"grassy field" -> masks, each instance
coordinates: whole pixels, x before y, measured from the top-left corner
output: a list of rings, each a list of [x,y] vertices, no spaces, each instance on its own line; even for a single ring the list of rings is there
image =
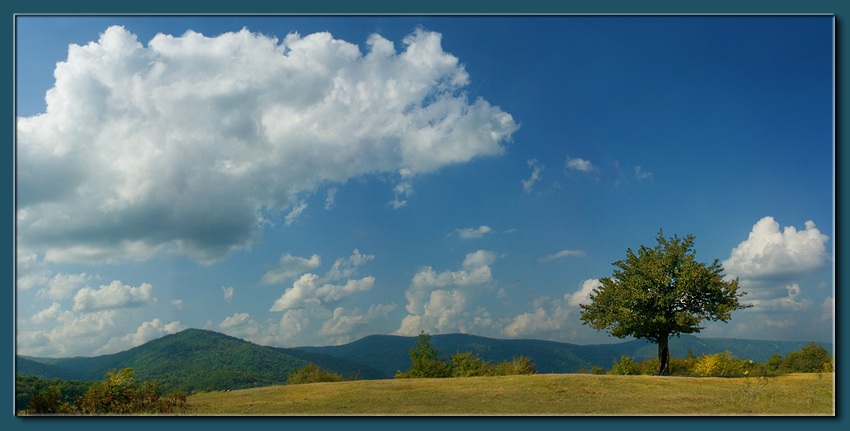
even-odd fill
[[[201,415],[510,415],[835,415],[834,374],[797,374],[768,378],[706,378],[569,374],[550,374],[518,376],[435,379],[380,380],[277,386],[235,391],[197,394],[189,397],[190,414]]]

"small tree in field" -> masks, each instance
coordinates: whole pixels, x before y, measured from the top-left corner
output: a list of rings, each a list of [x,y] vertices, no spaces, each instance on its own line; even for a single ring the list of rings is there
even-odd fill
[[[430,335],[423,330],[419,336],[414,348],[409,351],[411,359],[411,367],[407,372],[398,374],[397,377],[416,378],[450,377],[452,374],[452,367],[446,360],[440,357],[440,353],[430,342]]]
[[[717,259],[711,264],[696,262],[693,235],[668,239],[659,231],[656,247],[650,248],[641,246],[637,254],[628,248],[626,259],[613,263],[616,268],[612,277],[600,279],[601,285],[589,296],[590,304],[581,304],[581,321],[598,330],[608,330],[614,337],[623,338],[629,336],[658,343],[659,375],[669,375],[669,355],[668,341],[670,336],[685,333],[696,333],[703,329],[699,324],[704,320],[729,321],[732,311],[749,307],[738,302],[745,292],[739,292],[738,279],[724,280],[723,268]]]

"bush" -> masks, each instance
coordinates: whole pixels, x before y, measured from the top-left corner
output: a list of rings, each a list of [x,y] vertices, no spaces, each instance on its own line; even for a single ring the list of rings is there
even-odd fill
[[[70,404],[63,402],[61,392],[59,388],[55,386],[50,386],[44,389],[34,392],[27,407],[27,412],[31,414],[55,414],[68,413],[70,410]]]
[[[734,358],[729,351],[710,355],[704,354],[697,360],[692,369],[692,375],[700,377],[719,377],[740,376],[744,375],[750,361],[738,359]]]
[[[180,393],[175,393],[165,397],[160,397],[157,382],[151,382],[137,383],[132,369],[126,368],[121,370],[108,372],[105,381],[93,384],[74,404],[74,409],[78,412],[84,414],[132,414],[155,413],[177,413],[186,407],[186,394]]]
[[[641,374],[641,368],[633,359],[628,356],[622,356],[619,362],[615,361],[611,369],[607,374],[616,375],[636,375]]]
[[[592,367],[590,373],[596,375],[602,375],[606,374],[606,372],[604,368],[600,366],[597,365]]]
[[[495,365],[494,374],[499,376],[514,375],[521,375],[536,374],[536,366],[529,357],[523,356],[516,356],[511,360],[502,362]]]
[[[490,363],[482,359],[477,355],[470,352],[462,352],[451,356],[450,361],[453,377],[463,377],[490,376],[494,375],[495,371],[494,366]]]
[[[832,358],[825,348],[814,343],[810,343],[799,350],[788,353],[780,366],[780,371],[788,373],[813,373],[822,372],[827,368],[832,369]]]
[[[300,384],[326,382],[339,382],[344,380],[341,375],[324,370],[314,364],[310,363],[302,368],[296,369],[287,376],[286,384]]]

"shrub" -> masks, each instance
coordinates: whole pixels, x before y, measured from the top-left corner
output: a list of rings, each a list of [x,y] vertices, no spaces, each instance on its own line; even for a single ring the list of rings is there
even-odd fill
[[[536,374],[536,366],[528,356],[515,356],[511,361],[506,361],[496,364],[494,371],[494,374],[499,376],[514,375],[521,375]]]
[[[461,353],[457,353],[451,356],[450,361],[453,377],[491,376],[495,374],[494,366],[490,363],[482,359],[477,355],[470,352],[465,352]]]
[[[600,366],[597,365],[592,367],[590,373],[596,375],[601,375],[606,374],[606,372],[604,368]]]
[[[288,375],[286,382],[286,384],[300,384],[326,382],[335,382],[344,381],[343,377],[338,374],[326,371],[315,365],[315,364],[310,363],[304,367],[295,370]]]
[[[710,355],[704,354],[697,360],[692,369],[692,375],[700,377],[718,377],[739,376],[744,375],[749,361],[734,358],[729,351]]]
[[[176,413],[186,408],[186,395],[182,393],[175,393],[165,397],[160,397],[157,382],[145,382],[140,385],[135,379],[133,370],[128,367],[119,371],[112,371],[108,372],[105,380],[94,384],[81,396],[76,400],[74,407],[77,412],[84,414],[130,414],[153,413]]]
[[[615,361],[611,369],[608,373],[614,375],[636,375],[641,374],[641,370],[639,366],[633,359],[628,356],[623,355],[619,362]]]
[[[832,358],[825,348],[814,343],[810,343],[799,350],[788,353],[780,366],[780,371],[791,373],[797,372],[802,373],[810,373],[823,372],[825,368],[826,364],[832,364]]]
[[[67,413],[71,410],[68,403],[63,402],[61,392],[59,388],[55,386],[50,386],[44,389],[34,392],[27,407],[27,413],[34,414],[54,414]]]

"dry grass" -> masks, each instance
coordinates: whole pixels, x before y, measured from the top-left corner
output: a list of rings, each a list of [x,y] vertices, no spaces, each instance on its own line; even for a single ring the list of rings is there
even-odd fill
[[[417,379],[362,381],[266,387],[246,390],[198,394],[189,397],[190,415],[390,415],[394,416],[413,415],[653,415],[835,415],[834,374],[825,374],[799,374],[768,378],[707,378],[589,375],[580,374],[461,378],[449,379]]]

